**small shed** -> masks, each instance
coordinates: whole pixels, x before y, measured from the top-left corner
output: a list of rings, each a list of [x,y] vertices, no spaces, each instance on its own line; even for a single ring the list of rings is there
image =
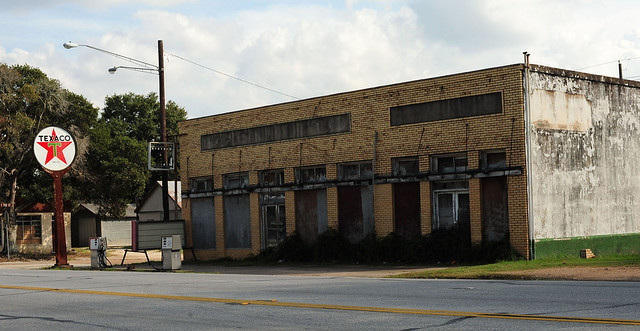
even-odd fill
[[[162,181],[157,181],[156,183],[139,204],[136,211],[139,221],[163,220],[162,189]],[[178,220],[183,219],[182,214],[181,181],[168,181],[169,205],[169,220]]]
[[[87,247],[89,244],[89,238],[94,237],[106,237],[109,246],[127,246],[131,245],[131,222],[136,220],[135,204],[129,204],[126,209],[124,217],[114,217],[109,215],[103,216],[99,216],[99,205],[90,203],[81,203],[74,211],[71,218],[72,238],[72,247]]]

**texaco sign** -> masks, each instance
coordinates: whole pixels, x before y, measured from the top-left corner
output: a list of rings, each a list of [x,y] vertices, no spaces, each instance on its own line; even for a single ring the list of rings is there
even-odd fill
[[[68,132],[61,128],[57,127],[47,127],[38,133],[34,142],[34,153],[39,163],[46,169],[50,171],[60,171],[69,167],[74,160],[76,155],[76,145],[74,139]]]

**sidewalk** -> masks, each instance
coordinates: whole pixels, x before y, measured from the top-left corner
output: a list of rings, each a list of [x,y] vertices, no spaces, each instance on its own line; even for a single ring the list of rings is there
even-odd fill
[[[423,270],[425,267],[399,266],[376,266],[342,265],[319,266],[315,265],[285,265],[263,266],[230,266],[212,265],[189,262],[182,264],[181,272],[207,273],[218,274],[242,274],[265,275],[315,276],[336,277],[355,277],[380,278],[392,275]],[[145,254],[137,252],[127,252],[123,266],[121,263],[125,252],[124,249],[108,249],[107,257],[115,269],[120,270],[153,271],[158,271],[154,268],[162,269],[162,261],[161,252],[157,250],[147,252],[151,265],[147,261]],[[0,262],[0,269],[22,269],[31,270],[51,268],[55,263],[55,259],[45,260],[17,261]],[[68,262],[73,268],[91,269],[90,256],[81,256],[69,255]]]

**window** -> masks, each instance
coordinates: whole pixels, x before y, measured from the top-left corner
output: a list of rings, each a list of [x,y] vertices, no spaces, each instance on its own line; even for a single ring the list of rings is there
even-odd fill
[[[191,192],[209,192],[213,190],[213,179],[210,177],[201,177],[197,178],[192,178],[191,181]]]
[[[433,172],[441,174],[450,173],[456,173],[463,172],[467,171],[468,165],[467,158],[466,154],[451,154],[453,155],[437,156],[432,158],[432,166]]]
[[[236,173],[228,174],[224,175],[224,189],[236,189],[248,187],[249,183],[249,177],[247,172],[242,172],[240,173]]]
[[[339,171],[338,175],[341,180],[350,180],[365,179],[369,179],[373,177],[373,167],[371,161],[366,161],[362,162],[339,164]]]
[[[481,153],[481,158],[480,163],[482,169],[493,169],[506,168],[507,166],[506,158],[506,154],[504,150],[497,150],[493,151],[485,151]]]
[[[273,204],[271,205],[263,205],[262,208],[262,248],[275,247],[286,238],[286,219],[285,204]]]
[[[498,114],[502,113],[502,93],[495,93],[463,97],[451,99],[399,106],[390,108],[390,120],[392,126],[436,121],[493,114]]]
[[[265,170],[260,173],[260,184],[263,186],[279,186],[284,184],[284,169],[277,169],[275,170]]]
[[[434,211],[434,216],[433,229],[459,229],[466,233],[470,231],[470,222],[469,201],[468,182],[452,182],[434,183],[433,199]]]
[[[41,231],[41,215],[19,215],[16,220],[17,226],[17,233],[16,244],[42,244]]]
[[[324,165],[320,166],[306,167],[301,168],[297,168],[295,172],[296,178],[296,182],[302,184],[314,183],[325,182],[326,180],[326,167]]]
[[[311,137],[350,132],[351,128],[350,126],[351,122],[350,113],[345,114],[314,118],[263,126],[249,128],[204,135],[201,136],[201,151],[213,150],[222,148],[240,146],[278,141]]]
[[[419,161],[418,157],[408,157],[404,158],[397,158],[392,160],[393,166],[393,176],[415,176],[419,174]]]

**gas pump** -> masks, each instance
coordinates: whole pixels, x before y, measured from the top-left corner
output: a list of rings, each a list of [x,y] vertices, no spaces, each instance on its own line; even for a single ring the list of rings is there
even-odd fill
[[[111,266],[110,262],[106,256],[107,244],[107,237],[94,237],[90,239],[90,247],[91,259],[91,268],[105,268]]]
[[[181,251],[182,247],[181,242],[181,235],[174,235],[162,237],[162,261],[164,270],[174,270],[181,269]]]

